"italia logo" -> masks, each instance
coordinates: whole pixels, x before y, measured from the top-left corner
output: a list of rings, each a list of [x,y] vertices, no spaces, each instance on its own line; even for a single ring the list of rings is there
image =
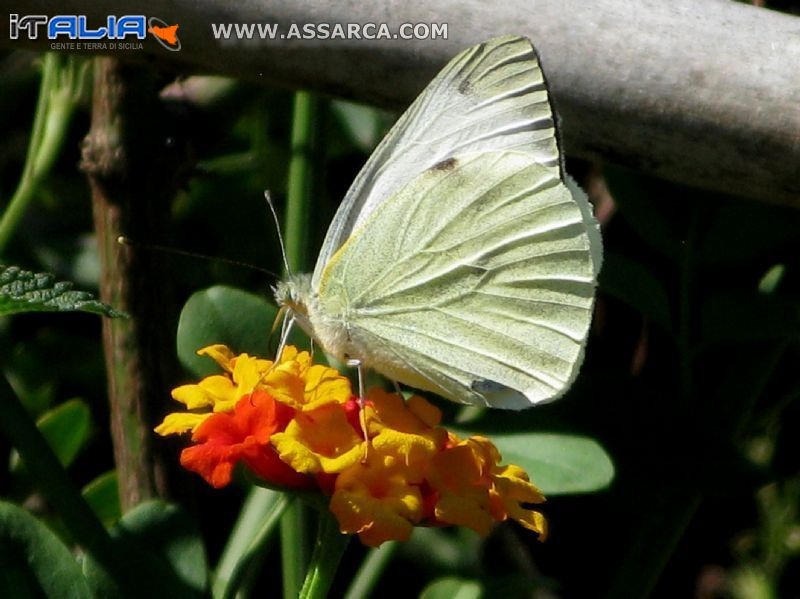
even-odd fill
[[[37,40],[42,33],[48,40],[57,40],[63,38],[70,40],[100,42],[132,39],[137,40],[144,40],[149,32],[160,45],[170,51],[180,51],[181,43],[177,35],[178,24],[171,25],[159,18],[141,15],[107,16],[105,23],[97,27],[90,27],[86,15],[59,15],[51,17],[44,15],[29,15],[9,14],[9,39],[19,39],[23,36],[30,40]]]
[[[178,51],[182,48],[180,40],[177,36],[177,30],[180,24],[170,25],[156,17],[150,17],[148,21],[149,26],[148,30],[163,47],[171,51]]]

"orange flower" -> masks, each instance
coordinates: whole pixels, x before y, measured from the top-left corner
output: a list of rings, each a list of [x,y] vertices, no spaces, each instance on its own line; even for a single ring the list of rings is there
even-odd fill
[[[447,438],[447,431],[437,426],[441,419],[441,412],[435,407],[420,396],[413,396],[406,402],[399,394],[391,394],[379,388],[372,388],[368,393],[368,400],[366,410],[366,419],[372,446],[377,450],[390,451],[401,457],[405,464],[415,473],[418,480],[422,478],[428,462],[433,455],[442,449]]]
[[[407,540],[413,530],[414,525],[420,521],[422,510],[422,496],[418,485],[410,484],[405,475],[404,467],[399,467],[395,459],[377,450],[371,450],[366,463],[357,463],[338,475],[329,508],[338,519],[342,533],[358,534],[364,544],[375,547],[389,540]]]
[[[540,504],[546,500],[539,490],[531,484],[523,470],[517,466],[498,466],[501,457],[495,446],[486,438],[477,435],[460,442],[453,434],[451,438],[452,445],[432,458],[428,480],[432,488],[439,496],[435,506],[435,519],[441,522],[469,527],[482,535],[487,534],[494,521],[505,521],[509,516],[530,530],[539,533],[539,539],[544,540],[547,534],[546,521],[540,512],[522,507],[527,503]]]
[[[377,546],[388,540],[406,540],[417,525],[463,525],[485,535],[494,523],[512,518],[544,539],[548,531],[543,514],[529,507],[545,499],[518,465],[500,466],[501,454],[488,439],[476,436],[461,440],[440,426],[441,412],[420,395],[404,401],[401,395],[374,388],[369,391],[363,412],[351,394],[350,382],[333,368],[313,364],[309,354],[288,345],[276,363],[243,354],[235,356],[225,345],[212,345],[197,352],[211,357],[223,368],[223,374],[206,377],[197,384],[178,387],[171,394],[190,411],[169,415],[155,431],[165,434],[193,431],[193,445],[183,451],[180,462],[218,488],[230,484],[233,468],[240,462],[271,486],[308,489],[314,487],[330,498],[330,510],[336,515],[343,533],[357,534],[366,545]]]
[[[292,416],[293,410],[276,401],[264,391],[256,391],[249,395],[244,395],[236,405],[233,414],[219,413],[208,417],[195,431],[192,438],[197,444],[182,451],[181,464],[186,468],[198,473],[216,489],[230,484],[233,467],[241,461],[257,475],[266,481],[275,485],[290,487],[308,487],[312,481],[282,462],[270,444],[270,438],[273,433],[284,428]]]
[[[349,380],[334,369],[321,365],[312,365],[310,353],[300,352],[293,346],[285,347],[277,363],[243,354],[235,355],[225,345],[217,344],[200,349],[196,354],[209,356],[216,361],[225,373],[206,377],[197,384],[182,385],[172,391],[172,397],[186,406],[188,412],[177,412],[169,414],[155,430],[160,435],[178,434],[193,431],[213,413],[232,411],[241,397],[258,389],[266,391],[275,399],[299,410],[309,410],[331,403],[346,403],[351,395]]]
[[[361,460],[365,456],[366,444],[359,430],[353,427],[343,406],[337,403],[330,403],[314,410],[298,412],[287,426],[284,432],[273,435],[272,442],[281,458],[298,472],[311,473],[321,472],[330,473],[341,472]]]

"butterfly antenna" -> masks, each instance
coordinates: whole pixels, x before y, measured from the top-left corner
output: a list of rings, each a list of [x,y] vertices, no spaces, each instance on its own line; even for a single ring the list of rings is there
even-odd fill
[[[280,222],[269,190],[264,190],[264,196],[273,218],[275,225],[285,270],[288,276],[291,277],[292,275],[291,269],[288,262],[285,246],[281,230]]]
[[[232,259],[199,253],[163,245],[146,243],[137,241],[125,236],[119,236],[116,241],[121,245],[134,248],[158,251],[215,262],[221,262],[235,266],[249,269],[264,273],[277,280],[281,277],[274,272],[252,264]]]

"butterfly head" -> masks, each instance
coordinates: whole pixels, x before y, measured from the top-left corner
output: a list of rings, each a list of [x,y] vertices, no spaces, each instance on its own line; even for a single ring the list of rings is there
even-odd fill
[[[304,330],[310,334],[309,311],[309,304],[311,297],[311,276],[307,274],[301,274],[297,275],[291,275],[285,280],[279,282],[273,289],[275,299],[282,311],[285,311],[288,318],[292,318],[296,320]]]

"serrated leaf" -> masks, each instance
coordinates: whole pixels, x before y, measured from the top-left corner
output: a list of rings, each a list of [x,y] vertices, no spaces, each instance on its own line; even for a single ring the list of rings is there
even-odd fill
[[[250,354],[265,357],[269,355],[269,336],[278,309],[266,298],[227,286],[215,286],[195,293],[188,299],[181,312],[177,335],[177,353],[182,364],[194,374],[202,377],[219,371],[216,364],[208,358],[197,356],[195,351],[207,345],[221,343],[227,345],[236,353],[246,352]]]
[[[111,470],[97,477],[88,484],[82,490],[82,494],[84,498],[91,507],[100,520],[108,527],[116,523],[121,517],[121,508],[119,496],[117,474],[116,470]]]
[[[23,270],[17,267],[0,265],[0,316],[25,312],[58,312],[81,311],[99,314],[111,317],[121,317],[126,315],[95,299],[91,293],[73,290],[72,282],[57,281],[53,275],[48,273],[35,273]]]
[[[90,599],[92,595],[79,565],[70,551],[52,531],[25,510],[11,503],[0,502],[0,562],[3,566],[0,570],[0,597],[43,597],[53,598],[70,597]]]
[[[516,464],[526,471],[535,485],[547,496],[594,492],[607,488],[614,478],[614,467],[611,458],[595,440],[583,436],[559,433],[531,432],[519,432],[505,433],[480,430],[477,424],[468,429],[463,426],[453,431],[460,436],[483,434],[491,440],[502,454],[503,464]]]

